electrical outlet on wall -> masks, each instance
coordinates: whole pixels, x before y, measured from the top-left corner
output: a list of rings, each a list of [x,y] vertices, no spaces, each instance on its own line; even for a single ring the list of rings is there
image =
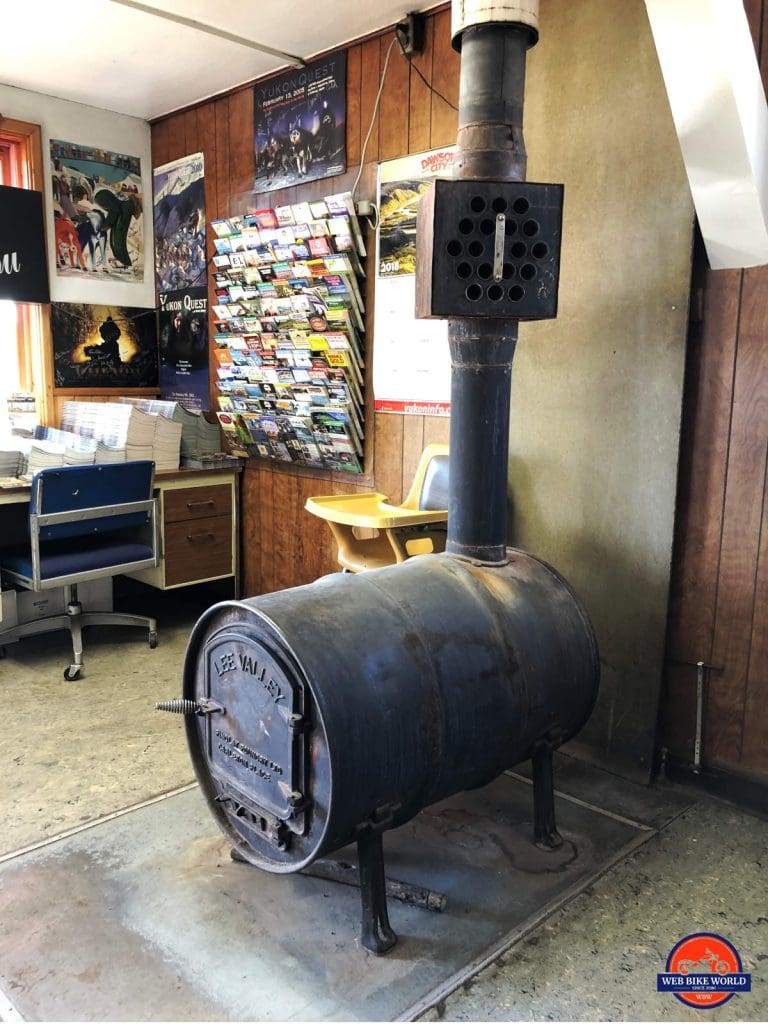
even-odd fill
[[[410,57],[422,51],[424,46],[425,24],[424,15],[417,13],[411,13],[406,16],[405,20],[397,24],[395,30],[402,51],[405,56]]]

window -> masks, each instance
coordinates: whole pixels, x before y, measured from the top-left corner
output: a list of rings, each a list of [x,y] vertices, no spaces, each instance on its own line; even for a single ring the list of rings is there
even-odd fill
[[[9,301],[0,301],[0,403],[4,404],[8,394],[21,389],[21,383],[18,346],[19,327],[17,305]]]

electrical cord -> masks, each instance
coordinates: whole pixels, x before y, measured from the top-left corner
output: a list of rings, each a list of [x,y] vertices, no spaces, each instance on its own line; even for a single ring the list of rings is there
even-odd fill
[[[428,88],[433,93],[452,109],[458,112],[458,107],[430,83],[418,67],[413,62],[413,55],[406,53],[400,36],[396,30],[395,37],[401,50],[402,55],[406,58],[411,68]]]
[[[362,176],[365,160],[365,155],[377,115],[392,51],[396,42],[398,41],[397,34],[395,34],[388,48],[385,59],[380,82],[374,105],[370,123],[362,148],[358,173],[351,190],[352,199],[354,201],[359,183]]]

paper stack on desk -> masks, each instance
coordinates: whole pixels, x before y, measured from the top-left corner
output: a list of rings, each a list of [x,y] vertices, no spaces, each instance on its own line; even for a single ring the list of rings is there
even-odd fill
[[[90,465],[94,463],[96,443],[93,439],[81,437],[73,432],[37,425],[34,431],[34,439],[29,443],[24,471],[28,476],[43,469],[75,465]]]
[[[180,453],[182,457],[198,456],[211,454],[222,451],[221,434],[218,422],[209,422],[202,413],[192,412],[176,401],[169,401],[121,397],[118,402],[131,405],[146,412],[181,425]]]
[[[18,448],[4,447],[5,442],[0,442],[0,477],[16,477],[20,474],[23,457],[21,452]]]
[[[173,470],[179,467],[181,430],[179,426],[155,412],[141,408],[132,402],[100,403],[73,402],[65,402],[62,425],[67,429],[94,439],[103,446],[97,453],[97,461],[101,463],[131,460],[154,460],[157,469]],[[170,403],[150,403],[156,405]],[[121,458],[119,451],[125,453]]]
[[[110,464],[126,462],[126,452],[125,448],[111,447],[101,442],[97,442],[95,457],[95,464]]]
[[[178,468],[182,433],[182,424],[158,415],[154,416],[156,428],[154,447],[154,458],[157,470],[170,470]]]
[[[73,432],[81,436],[93,438],[112,447],[126,447],[128,426],[131,415],[131,409],[116,403],[92,403],[69,401],[64,404],[62,419],[62,430]]]
[[[46,468],[61,468],[64,464],[65,445],[54,441],[38,440],[31,443],[27,459],[26,474],[31,475]]]
[[[157,417],[152,416],[136,408],[131,407],[126,423],[124,442],[128,460],[153,460]]]

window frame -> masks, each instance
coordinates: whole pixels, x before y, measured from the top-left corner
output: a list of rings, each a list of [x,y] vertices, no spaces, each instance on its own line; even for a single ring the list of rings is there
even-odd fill
[[[50,327],[50,309],[48,305],[17,303],[17,354],[21,389],[33,393],[36,399],[39,419],[44,425],[54,422],[53,372]],[[41,125],[0,116],[0,160],[2,167],[2,181],[9,185],[40,191],[45,208]],[[47,218],[44,222],[47,235]]]

